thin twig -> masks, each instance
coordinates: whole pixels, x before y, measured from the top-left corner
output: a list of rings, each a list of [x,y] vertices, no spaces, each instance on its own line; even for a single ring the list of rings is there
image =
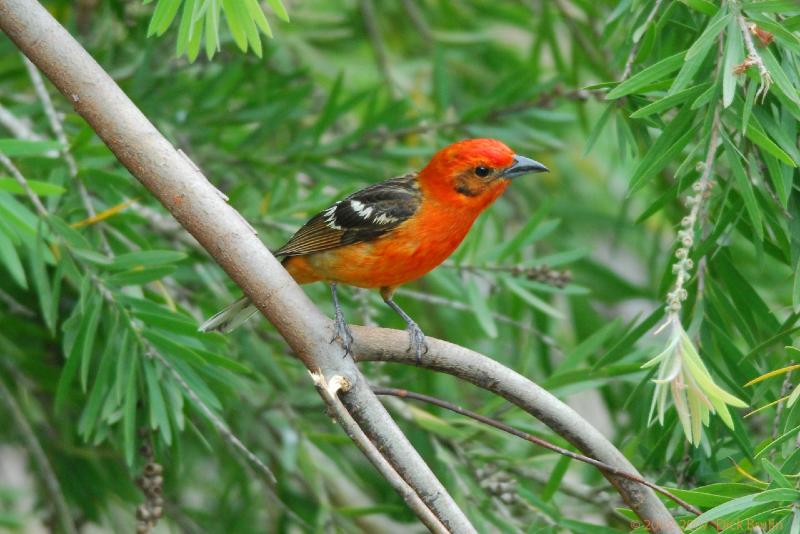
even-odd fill
[[[338,392],[348,390],[350,386],[346,379],[337,375],[327,382],[322,374],[310,373],[316,387],[342,428],[387,481],[398,493],[426,526],[433,532],[448,534],[449,532],[413,489],[394,468],[373,442],[369,439],[338,397]]]
[[[22,55],[23,61],[27,70],[35,91],[41,103],[51,128],[61,146],[60,152],[67,166],[69,175],[76,184],[85,210],[91,219],[97,216],[89,194],[85,186],[78,176],[78,168],[75,158],[69,149],[69,145],[62,122],[55,109],[41,75],[37,68],[26,56]],[[102,247],[106,255],[110,256],[114,254],[101,227],[98,228]]]
[[[4,127],[16,138],[28,140],[43,140],[43,137],[35,133],[28,121],[20,119],[13,114],[6,108],[0,104],[0,124]]]
[[[770,73],[756,49],[749,29],[743,16],[740,12],[737,17],[748,54],[748,58],[745,61],[746,64],[757,66],[759,72],[760,84],[755,96],[756,101],[760,95],[763,101],[772,83],[772,79]]]
[[[624,81],[630,76],[634,60],[642,41],[642,38],[647,29],[654,19],[657,12],[658,11],[663,0],[656,0],[653,5],[653,7],[644,23],[642,32],[639,39],[633,45],[628,55],[620,81]]]
[[[681,507],[694,514],[699,516],[702,512],[697,508],[667,490],[636,475],[630,474],[607,464],[580,454],[568,450],[491,418],[479,414],[438,398],[397,388],[372,387],[373,392],[377,395],[386,395],[426,402],[468,417],[508,433],[569,458],[591,465],[616,476],[625,478],[646,486],[672,500]]]
[[[62,530],[68,534],[77,534],[78,531],[75,526],[58,479],[37,437],[13,395],[2,380],[0,380],[0,396],[4,399],[12,418],[20,431],[26,444],[26,448],[36,461],[46,489],[54,505]]]
[[[474,273],[489,272],[497,272],[506,273],[518,277],[522,277],[559,288],[565,287],[572,279],[571,271],[560,271],[549,267],[545,265],[534,267],[526,267],[518,265],[483,266],[464,264],[458,264],[446,260],[441,266]]]
[[[61,146],[61,153],[67,165],[70,177],[74,178],[78,175],[77,165],[74,157],[68,149],[68,144],[62,123],[54,107],[46,88],[42,77],[35,65],[28,60],[26,56],[22,55],[23,62],[27,70],[35,91],[41,103],[51,128]]]
[[[4,302],[7,305],[10,312],[27,318],[36,317],[35,313],[27,307],[21,304],[12,296],[0,288],[0,301]]]
[[[422,39],[425,41],[426,45],[431,46],[434,42],[434,37],[428,24],[418,6],[414,0],[402,0],[403,6],[411,22],[416,29]]]
[[[40,198],[31,188],[26,179],[19,170],[13,163],[4,153],[0,152],[0,162],[16,180],[30,200],[38,214],[42,217],[46,219],[49,215]]]

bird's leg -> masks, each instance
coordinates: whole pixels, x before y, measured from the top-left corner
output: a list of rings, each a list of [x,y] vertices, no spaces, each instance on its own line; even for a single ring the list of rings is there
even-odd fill
[[[385,303],[394,310],[397,314],[401,316],[406,323],[410,341],[409,351],[414,351],[416,359],[416,364],[420,366],[422,354],[426,354],[429,350],[425,339],[425,335],[413,319],[401,308],[393,301],[392,296],[394,288],[381,288],[381,294]]]
[[[353,337],[345,321],[344,316],[339,301],[337,291],[337,283],[333,281],[330,285],[331,289],[335,312],[334,322],[335,326],[334,335],[330,342],[333,343],[336,339],[340,340],[345,351],[345,357],[353,353],[351,349],[352,345]]]

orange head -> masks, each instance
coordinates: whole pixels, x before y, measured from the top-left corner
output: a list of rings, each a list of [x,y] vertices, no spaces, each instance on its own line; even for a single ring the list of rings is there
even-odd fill
[[[418,177],[421,188],[434,199],[444,202],[451,206],[461,206],[470,210],[482,210],[499,197],[514,177],[528,173],[549,171],[544,165],[531,159],[516,155],[511,149],[502,142],[492,139],[467,139],[450,145],[436,153],[430,161],[420,172]]]

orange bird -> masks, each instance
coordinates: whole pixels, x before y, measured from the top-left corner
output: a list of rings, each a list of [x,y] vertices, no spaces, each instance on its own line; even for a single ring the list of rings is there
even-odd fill
[[[420,278],[443,262],[459,245],[480,213],[502,194],[514,178],[523,174],[549,171],[543,164],[516,154],[502,142],[492,139],[468,139],[450,145],[436,153],[422,170],[369,186],[337,202],[313,217],[273,254],[283,258],[282,263],[298,284],[324,281],[330,284],[335,310],[335,335],[331,342],[340,339],[346,351],[350,353],[352,338],[338,301],[337,287],[339,283],[365,288],[378,288],[383,299],[406,322],[411,346],[418,360],[427,349],[424,335],[418,326],[394,301],[392,296],[398,286]],[[228,332],[241,324],[257,311],[247,297],[243,297],[206,321],[199,330]]]

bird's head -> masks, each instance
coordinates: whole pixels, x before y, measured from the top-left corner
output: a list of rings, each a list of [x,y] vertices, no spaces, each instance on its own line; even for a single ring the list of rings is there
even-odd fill
[[[527,173],[548,172],[547,167],[536,161],[516,154],[502,142],[492,139],[468,139],[450,145],[436,153],[419,174],[419,181],[422,188],[434,198],[454,206],[462,206],[468,209],[480,210],[486,207],[499,197],[513,178]]]

